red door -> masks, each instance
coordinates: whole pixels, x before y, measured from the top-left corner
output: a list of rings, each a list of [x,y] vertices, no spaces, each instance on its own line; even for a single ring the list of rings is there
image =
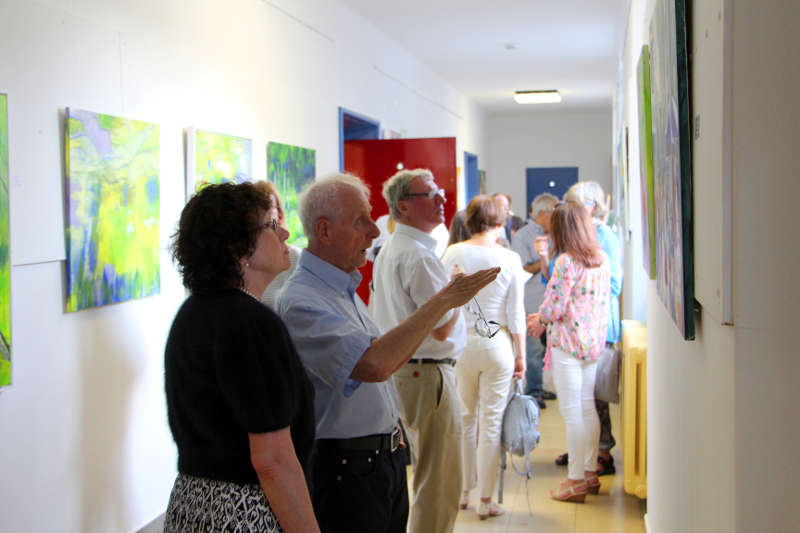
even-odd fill
[[[449,226],[450,221],[456,210],[457,185],[456,150],[456,139],[452,137],[443,138],[373,140],[344,141],[344,167],[346,172],[361,177],[370,188],[373,220],[389,212],[388,206],[382,196],[382,184],[399,169],[428,168],[433,174],[437,185],[446,191],[445,214],[445,224]],[[371,279],[372,263],[368,262],[361,270],[363,280],[357,291],[365,303],[369,301],[369,283]]]

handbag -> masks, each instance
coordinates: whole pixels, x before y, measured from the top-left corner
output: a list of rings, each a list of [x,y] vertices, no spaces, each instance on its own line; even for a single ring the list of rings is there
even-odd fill
[[[540,415],[538,406],[533,398],[523,393],[521,380],[516,380],[516,389],[504,412],[502,427],[501,444],[503,449],[514,455],[525,457],[525,471],[520,471],[512,464],[517,473],[530,478],[531,474],[529,453],[539,444],[540,435],[538,429]]]
[[[619,378],[622,354],[621,351],[612,346],[606,346],[601,352],[597,362],[595,389],[595,398],[599,400],[617,404],[620,402],[619,387]]]

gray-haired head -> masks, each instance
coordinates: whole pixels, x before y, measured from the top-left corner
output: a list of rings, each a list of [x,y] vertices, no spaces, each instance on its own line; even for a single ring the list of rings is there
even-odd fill
[[[546,192],[538,195],[531,202],[529,213],[534,220],[540,212],[552,212],[558,199],[555,195]]]
[[[316,241],[316,223],[321,218],[326,218],[335,224],[342,211],[343,207],[337,199],[338,194],[341,189],[348,187],[355,189],[369,202],[370,192],[368,188],[360,178],[349,174],[333,173],[317,179],[304,189],[298,198],[298,210],[304,232],[310,242]]]
[[[590,210],[593,217],[603,219],[608,213],[608,208],[606,204],[604,192],[602,188],[597,182],[589,181],[582,181],[573,184],[564,196],[564,200],[574,202],[580,203]]]
[[[396,220],[401,220],[401,214],[398,207],[398,202],[406,198],[411,191],[411,184],[415,178],[420,178],[424,180],[430,179],[434,179],[432,172],[427,169],[418,168],[411,170],[401,170],[385,181],[383,185],[382,194],[389,207],[391,216]]]

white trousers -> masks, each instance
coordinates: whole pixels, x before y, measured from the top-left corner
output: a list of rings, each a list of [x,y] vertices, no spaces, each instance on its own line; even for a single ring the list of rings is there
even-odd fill
[[[480,498],[490,498],[496,486],[500,460],[502,420],[508,398],[514,365],[514,357],[510,338],[504,330],[490,339],[481,337],[472,332],[468,335],[467,344],[456,366],[457,385],[462,407],[463,445],[463,490],[470,490],[478,486]],[[478,425],[481,431],[478,437]]]
[[[600,425],[595,405],[594,392],[597,362],[593,361],[582,361],[557,348],[551,348],[551,366],[560,409],[566,428],[567,449],[569,458],[568,469],[568,477],[573,480],[584,479],[584,471],[595,471],[597,467],[597,459]]]

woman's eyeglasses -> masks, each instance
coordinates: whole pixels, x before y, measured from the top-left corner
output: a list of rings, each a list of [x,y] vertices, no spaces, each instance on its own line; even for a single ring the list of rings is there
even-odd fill
[[[433,189],[423,193],[409,193],[404,196],[409,197],[417,197],[415,196],[425,197],[430,200],[434,199],[437,195],[441,197],[442,201],[446,198],[444,189],[436,188],[438,189]]]
[[[278,227],[278,223],[277,219],[273,219],[263,224],[259,225],[259,229],[270,229],[273,231],[277,232]]]
[[[480,336],[487,338],[492,338],[503,328],[500,324],[494,321],[487,321],[483,314],[480,306],[474,297],[473,301],[477,307],[477,313],[472,312],[478,316],[474,325],[476,333]]]

